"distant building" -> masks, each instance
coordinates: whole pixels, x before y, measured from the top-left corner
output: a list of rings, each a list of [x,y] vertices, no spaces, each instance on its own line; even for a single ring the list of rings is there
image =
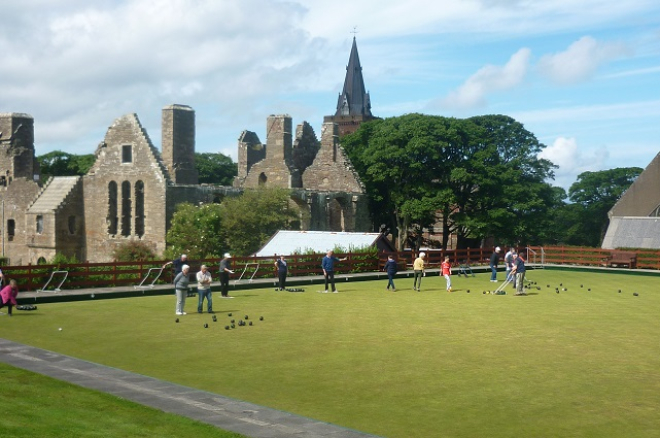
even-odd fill
[[[147,243],[156,254],[162,254],[166,247],[165,237],[177,205],[184,202],[199,203],[221,202],[226,196],[238,196],[243,190],[264,187],[277,187],[291,189],[291,202],[298,207],[300,230],[359,232],[371,229],[365,188],[339,142],[340,135],[356,129],[362,121],[372,120],[369,96],[365,91],[356,44],[354,38],[343,92],[340,96],[336,115],[324,120],[320,141],[307,121],[299,125],[293,133],[291,116],[274,114],[267,118],[267,144],[262,144],[255,132],[243,131],[238,139],[238,174],[232,187],[199,186],[195,162],[195,111],[187,105],[169,105],[162,109],[162,152],[155,148],[136,114],[124,115],[113,122],[96,151],[96,161],[85,176],[55,177],[42,182],[34,145],[34,120],[30,115],[21,113],[0,113],[0,213],[1,256],[15,266],[51,259],[57,254],[95,262],[111,261],[114,250],[126,241],[139,240]]]
[[[290,255],[295,253],[302,254],[311,251],[317,253],[324,253],[335,248],[343,248],[346,252],[356,249],[362,249],[366,247],[375,247],[379,250],[392,252],[396,251],[393,245],[384,235],[377,233],[340,232],[308,231],[291,231],[281,230],[276,233],[255,255],[259,257],[264,257],[278,255]]]
[[[325,123],[331,122],[337,124],[340,137],[356,131],[361,123],[375,119],[371,112],[371,103],[369,94],[366,90],[355,37],[354,36],[346,74],[343,89],[339,96],[335,114],[324,118]]]
[[[660,249],[660,154],[658,154],[621,197],[608,213],[609,223],[602,245],[603,249],[628,248],[639,248]]]

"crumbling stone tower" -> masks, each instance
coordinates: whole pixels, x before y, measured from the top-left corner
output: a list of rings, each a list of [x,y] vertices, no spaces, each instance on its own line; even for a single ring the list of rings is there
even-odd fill
[[[291,188],[300,186],[300,171],[294,166],[293,159],[292,124],[292,118],[288,115],[270,115],[267,120],[267,140],[264,154],[263,149],[256,134],[245,130],[239,139],[239,168],[235,186],[248,188],[265,187]],[[251,160],[260,160],[255,162]]]
[[[28,260],[29,254],[28,241],[36,223],[28,223],[25,213],[31,203],[40,191],[39,181],[39,168],[34,153],[34,121],[31,115],[20,113],[0,113],[0,201],[1,205],[0,220],[0,257],[5,257],[16,263]]]
[[[175,105],[165,106],[162,111],[162,158],[172,180],[176,184],[198,184],[198,173],[195,166],[195,112],[191,107],[184,105]]]
[[[0,185],[6,185],[15,178],[19,178],[38,179],[39,173],[39,167],[36,160],[34,150],[34,121],[31,115],[20,113],[0,113]]]

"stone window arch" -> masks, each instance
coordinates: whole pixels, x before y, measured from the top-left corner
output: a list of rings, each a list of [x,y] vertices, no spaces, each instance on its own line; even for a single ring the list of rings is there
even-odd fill
[[[123,181],[121,187],[121,235],[127,237],[131,235],[132,210],[131,193],[131,183],[128,181]]]
[[[145,225],[144,202],[144,181],[138,180],[135,184],[134,193],[135,191],[135,233],[138,237],[142,237],[144,235]]]
[[[259,175],[258,184],[261,188],[262,187],[266,185],[267,181],[267,175],[263,172]]]
[[[7,222],[7,235],[8,241],[13,241],[15,236],[15,220],[10,218]]]
[[[106,220],[108,227],[108,234],[112,235],[116,235],[118,230],[118,189],[116,181],[110,181],[108,185],[108,212]]]
[[[345,218],[344,209],[338,198],[328,200],[327,208],[328,220],[328,225],[329,231],[341,232],[345,230]]]
[[[43,232],[44,226],[43,215],[37,215],[36,218],[36,230],[37,234],[42,234]]]
[[[68,217],[68,230],[70,235],[74,235],[76,232],[76,216],[72,215]]]
[[[124,164],[128,164],[133,162],[133,154],[132,145],[123,145],[122,148],[122,163]]]

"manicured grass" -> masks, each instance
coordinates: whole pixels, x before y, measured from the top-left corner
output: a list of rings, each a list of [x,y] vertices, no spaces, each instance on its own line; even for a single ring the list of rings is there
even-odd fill
[[[234,293],[236,299],[224,300],[215,294],[216,324],[208,314],[196,315],[196,299],[188,299],[187,314],[175,323],[173,296],[41,305],[38,310],[0,319],[2,337],[66,354],[387,437],[512,437],[656,437],[660,432],[657,408],[660,404],[660,277],[566,271],[542,270],[527,273],[542,290],[531,289],[528,297],[486,295],[481,292],[498,286],[488,281],[488,273],[467,279],[454,277],[454,293],[446,294],[443,277],[425,277],[421,294],[411,291],[412,279],[397,279],[398,293],[385,292],[386,281],[339,283],[340,294],[317,294],[318,286],[307,287],[305,293],[274,292],[271,288]],[[247,315],[255,325],[225,331],[224,326]],[[555,293],[561,282],[568,290]]]
[[[22,370],[0,363],[0,379],[2,386],[0,393],[0,404],[5,412],[0,419],[0,434],[3,438],[104,437],[102,438],[152,437],[242,438],[242,435],[221,431],[215,427],[163,412],[98,392],[86,389],[37,374]]]

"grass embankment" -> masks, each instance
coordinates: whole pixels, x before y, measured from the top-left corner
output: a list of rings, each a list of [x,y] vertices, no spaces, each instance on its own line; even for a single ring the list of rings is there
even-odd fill
[[[539,284],[525,297],[485,295],[481,292],[495,287],[484,273],[467,279],[454,277],[454,293],[446,294],[443,277],[425,277],[421,293],[411,291],[412,279],[397,279],[398,292],[385,292],[386,281],[339,283],[340,294],[317,294],[318,286],[307,287],[305,293],[277,293],[270,289],[237,292],[233,300],[214,299],[218,320],[215,324],[207,314],[196,315],[196,299],[189,300],[180,323],[175,323],[173,296],[42,305],[36,312],[25,312],[1,321],[3,337],[58,352],[387,437],[500,437],[523,436],[564,437],[657,437],[660,431],[657,409],[660,404],[660,292],[660,277],[544,270],[528,272],[528,277]],[[224,330],[229,321],[247,316],[255,325]]]
[[[215,427],[163,412],[98,392],[85,389],[37,374],[22,370],[0,363],[0,379],[2,386],[0,393],[0,404],[4,412],[0,420],[0,436],[7,438],[101,437],[106,438],[149,437],[246,438],[241,435],[219,430]]]

